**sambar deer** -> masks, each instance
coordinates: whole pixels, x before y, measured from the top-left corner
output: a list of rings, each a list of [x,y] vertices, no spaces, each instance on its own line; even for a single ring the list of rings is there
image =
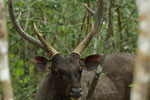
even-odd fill
[[[94,75],[96,68],[99,64],[101,60],[101,56],[97,54],[86,57],[84,60],[80,58],[80,54],[88,45],[92,39],[93,36],[98,32],[103,11],[103,0],[99,0],[99,5],[96,13],[91,12],[94,14],[95,20],[94,26],[92,26],[91,31],[87,37],[79,44],[69,56],[65,57],[64,57],[45,41],[42,36],[40,36],[39,32],[34,23],[34,27],[39,40],[36,39],[31,36],[30,36],[25,32],[23,30],[20,26],[18,21],[16,21],[13,11],[12,2],[11,0],[8,0],[10,17],[13,24],[18,33],[25,39],[43,49],[49,54],[52,55],[52,59],[50,60],[44,57],[40,56],[36,56],[35,59],[36,66],[39,70],[43,71],[47,71],[49,72],[44,79],[41,84],[35,95],[35,100],[66,100],[77,99],[82,98],[80,99],[85,100],[90,87],[91,81]],[[130,89],[128,86],[131,82],[134,63],[135,57],[134,55],[126,53],[119,54],[109,55],[108,55],[104,61],[103,69],[103,72],[108,72],[107,76],[98,83],[94,93],[93,95],[93,99],[91,100],[129,100],[129,95]],[[88,7],[86,8],[90,11]]]

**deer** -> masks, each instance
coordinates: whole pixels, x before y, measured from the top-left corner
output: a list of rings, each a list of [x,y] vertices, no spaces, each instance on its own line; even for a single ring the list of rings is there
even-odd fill
[[[99,0],[99,4],[96,13],[91,12],[89,8],[85,7],[94,15],[95,21],[93,26],[92,24],[91,30],[89,33],[79,44],[72,52],[71,54],[67,56],[63,56],[49,44],[46,41],[40,34],[38,29],[34,23],[34,26],[35,32],[38,38],[39,39],[36,39],[24,31],[19,24],[19,20],[16,20],[14,14],[13,10],[12,1],[8,0],[8,4],[10,17],[15,29],[19,34],[21,36],[28,41],[36,45],[44,50],[47,54],[51,56],[51,59],[47,59],[46,57],[40,56],[35,56],[34,59],[35,63],[35,67],[39,70],[44,72],[48,72],[44,79],[41,83],[39,88],[35,94],[35,100],[86,100],[87,95],[90,88],[91,82],[93,78],[97,68],[101,62],[102,56],[98,54],[90,55],[83,59],[81,57],[81,53],[88,45],[91,41],[95,34],[97,34],[100,26],[100,22],[102,18],[103,10],[103,0]],[[102,73],[107,73],[107,74],[104,78],[100,78],[93,95],[92,100],[129,100],[130,89],[129,85],[131,84],[132,80],[133,68],[135,61],[136,56],[134,54],[126,53],[116,53],[118,54],[107,55],[104,61],[102,68]]]

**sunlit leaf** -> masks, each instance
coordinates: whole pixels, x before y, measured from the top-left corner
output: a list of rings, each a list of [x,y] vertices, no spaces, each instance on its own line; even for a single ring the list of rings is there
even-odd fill
[[[19,6],[22,7],[23,5],[23,3],[21,2],[19,2]]]
[[[134,84],[129,84],[129,87],[134,87]]]

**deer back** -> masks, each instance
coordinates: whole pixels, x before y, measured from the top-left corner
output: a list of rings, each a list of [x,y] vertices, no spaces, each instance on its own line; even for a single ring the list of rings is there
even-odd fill
[[[133,70],[135,63],[135,58],[136,58],[134,54],[124,53],[118,53],[120,54],[115,54],[106,56],[104,63],[102,67],[102,73],[107,73],[106,76],[100,76],[99,80],[97,85],[92,99],[95,100],[129,100],[130,89],[129,85],[131,84],[132,80]],[[84,70],[82,74],[81,85],[83,89],[83,93],[82,100],[87,100],[85,99],[90,88],[91,82],[94,76],[95,72],[96,71],[87,72],[89,71]]]

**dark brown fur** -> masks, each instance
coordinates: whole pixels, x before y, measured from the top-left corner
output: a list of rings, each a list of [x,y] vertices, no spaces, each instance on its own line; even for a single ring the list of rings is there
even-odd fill
[[[80,58],[80,56],[74,53],[67,57],[63,57],[59,55],[59,54],[54,57],[53,58],[51,62],[52,62],[51,71],[52,72],[48,73],[46,77],[41,84],[40,87],[37,92],[35,96],[35,100],[70,100],[69,92],[71,87],[71,86],[76,85],[76,86],[80,86],[80,81],[81,75],[79,62]],[[44,63],[43,64],[44,66]]]
[[[126,53],[121,53],[123,54],[118,54],[110,55],[106,56],[106,59],[104,60],[104,64],[102,69],[104,73],[106,72],[108,73],[107,76],[100,78],[95,91],[92,100],[129,100],[129,96],[130,90],[129,85],[131,84],[132,80],[132,76],[135,59],[135,55],[130,54]],[[46,77],[41,84],[39,89],[36,94],[35,99],[36,100],[70,100],[70,96],[66,95],[68,91],[68,87],[71,85],[69,82],[66,88],[64,84],[63,86],[63,81],[58,80],[54,75],[52,71],[52,73],[48,73]],[[94,76],[95,70],[91,71],[83,70],[81,79],[81,83],[79,79],[75,81],[71,84],[76,84],[80,85],[80,82],[83,90],[82,100],[86,100],[86,97],[90,87],[91,81],[92,80]],[[73,79],[78,79],[75,77],[73,77]],[[79,65],[77,63],[77,69]]]

